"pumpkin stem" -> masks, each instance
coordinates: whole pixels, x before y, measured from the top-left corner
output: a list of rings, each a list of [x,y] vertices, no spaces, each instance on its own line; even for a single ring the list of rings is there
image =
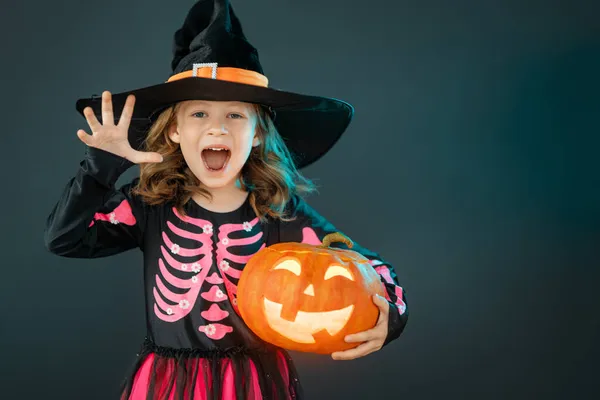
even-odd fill
[[[353,247],[353,243],[351,239],[341,233],[337,232],[326,235],[323,239],[322,244],[317,247],[324,248],[328,248],[334,242],[341,242],[347,245],[349,249]]]

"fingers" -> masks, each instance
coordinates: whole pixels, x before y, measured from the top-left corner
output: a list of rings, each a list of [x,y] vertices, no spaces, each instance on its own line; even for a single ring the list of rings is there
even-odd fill
[[[366,331],[360,332],[353,334],[347,335],[344,340],[348,343],[353,343],[364,342],[377,339],[380,337],[380,330],[376,327]]]
[[[335,352],[331,354],[332,359],[337,360],[349,360],[365,356],[377,350],[378,348],[376,342],[367,342],[360,345],[355,348],[343,351]]]
[[[126,100],[124,107],[119,120],[118,126],[121,127],[128,127],[132,118],[135,101],[135,96],[133,95],[129,95]]]
[[[110,125],[114,125],[114,116],[113,112],[112,103],[111,93],[108,91],[104,91],[102,94],[102,120],[103,118],[102,124],[105,126]]]
[[[388,322],[389,304],[386,299],[378,295],[373,295],[373,301],[380,310],[379,320],[373,328],[368,330],[348,335],[343,339],[348,343],[363,343],[353,350],[362,349],[367,349],[369,352],[374,351],[380,348],[386,339],[388,331]],[[345,357],[345,354],[335,354],[338,356]],[[347,354],[354,356],[356,352]]]
[[[84,116],[92,132],[96,132],[100,129],[102,125],[101,124],[96,117],[91,107],[87,107],[83,110]]]
[[[375,326],[368,330],[347,335],[344,340],[348,343],[357,343],[383,339],[387,334],[387,324],[389,309],[389,304],[386,299],[378,295],[373,295],[373,301],[380,311],[378,320]]]
[[[127,134],[129,125],[132,119],[135,100],[135,95],[129,95],[126,99],[119,121],[118,126],[115,126],[112,98],[110,91],[104,91],[102,94],[102,125],[98,120],[91,107],[87,107],[82,111],[92,131],[92,135],[88,135],[84,130],[78,130],[77,135],[82,142],[91,147],[96,147],[119,156],[123,157],[132,162],[137,164],[152,163],[158,163],[163,161],[162,155],[155,152],[144,152],[133,149],[129,143]]]
[[[93,142],[93,137],[85,132],[85,131],[80,129],[80,130],[77,131],[77,135],[78,137],[82,142],[88,146],[91,146]]]

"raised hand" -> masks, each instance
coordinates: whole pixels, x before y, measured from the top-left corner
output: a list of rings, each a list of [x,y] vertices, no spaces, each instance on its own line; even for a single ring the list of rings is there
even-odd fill
[[[136,150],[132,148],[128,140],[128,131],[133,113],[135,98],[133,95],[129,95],[126,100],[119,122],[115,126],[114,119],[111,93],[105,90],[102,95],[102,125],[97,119],[91,107],[86,107],[83,111],[84,115],[92,133],[91,135],[81,129],[77,131],[77,135],[82,142],[91,147],[95,147],[122,157],[136,164],[161,162],[163,159],[160,153],[152,152],[145,152]]]

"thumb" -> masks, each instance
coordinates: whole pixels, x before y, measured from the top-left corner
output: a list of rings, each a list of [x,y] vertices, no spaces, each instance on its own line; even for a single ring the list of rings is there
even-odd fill
[[[378,320],[376,324],[378,326],[384,324],[386,324],[388,319],[389,313],[389,304],[387,300],[383,297],[377,294],[376,293],[373,297],[373,301],[375,304],[379,309],[379,315]]]
[[[387,313],[389,310],[389,304],[387,300],[382,296],[376,293],[373,297],[373,301],[375,305],[379,308],[382,313]]]
[[[163,157],[160,153],[152,152],[146,152],[134,150],[132,154],[132,162],[137,164],[150,163],[159,163],[163,161]]]

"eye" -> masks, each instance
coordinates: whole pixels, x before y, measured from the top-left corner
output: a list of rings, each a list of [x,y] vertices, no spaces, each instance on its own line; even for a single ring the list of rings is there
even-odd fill
[[[196,112],[192,114],[192,116],[201,115],[199,118],[202,118],[206,116],[206,113],[205,113],[201,111],[197,112]]]
[[[292,259],[288,259],[278,264],[273,270],[283,269],[291,272],[298,276],[300,276],[301,272],[301,264],[297,261]]]
[[[237,113],[232,113],[228,115],[233,119],[241,119],[245,117],[241,114]]]
[[[337,265],[330,265],[326,271],[325,275],[324,280],[327,280],[332,278],[336,276],[341,276],[348,279],[352,281],[354,281],[354,279],[350,272],[345,268],[341,266]]]

